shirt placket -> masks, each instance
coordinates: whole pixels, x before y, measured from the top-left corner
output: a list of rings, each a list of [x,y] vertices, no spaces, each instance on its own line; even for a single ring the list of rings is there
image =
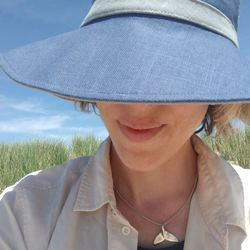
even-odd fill
[[[109,207],[107,213],[107,230],[108,244],[107,249],[110,250],[135,250],[137,249],[138,239],[138,233],[121,214],[115,209],[111,207]]]

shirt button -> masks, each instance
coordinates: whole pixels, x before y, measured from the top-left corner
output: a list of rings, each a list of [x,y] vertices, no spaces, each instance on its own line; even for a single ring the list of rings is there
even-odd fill
[[[111,208],[111,211],[114,216],[118,215],[116,214],[118,213],[114,210],[116,209]]]
[[[126,236],[130,234],[130,230],[131,231],[129,227],[125,226],[123,226],[122,229],[122,234]]]

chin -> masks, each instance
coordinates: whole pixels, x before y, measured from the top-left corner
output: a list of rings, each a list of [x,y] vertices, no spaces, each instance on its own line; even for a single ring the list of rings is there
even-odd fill
[[[115,151],[118,157],[121,164],[131,170],[143,172],[156,170],[157,168],[166,164],[176,152],[176,147],[172,145],[172,146],[167,145],[163,143],[161,143],[148,146],[140,145],[139,144],[133,145],[122,143],[124,141],[118,141],[114,140],[113,142]]]
[[[120,157],[120,159],[126,167],[127,167],[132,170],[142,172],[155,170],[160,164],[161,161],[160,160],[159,155],[152,153],[144,152],[146,153],[139,153],[123,152]],[[167,157],[163,158],[166,159],[166,158]]]

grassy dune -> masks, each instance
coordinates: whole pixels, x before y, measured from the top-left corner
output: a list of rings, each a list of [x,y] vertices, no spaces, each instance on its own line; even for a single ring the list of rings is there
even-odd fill
[[[68,160],[84,155],[92,155],[97,149],[100,143],[100,141],[94,137],[90,136],[84,137],[77,135],[72,140],[71,145],[67,145],[62,142],[57,141],[41,140],[35,140],[27,142],[19,142],[12,144],[0,144],[0,194],[4,188],[13,184],[21,178],[27,174],[34,171],[51,167],[62,163]]]
[[[28,142],[19,142],[11,144],[0,143],[0,194],[4,188],[13,184],[28,173],[41,169],[43,169],[60,164],[68,160],[84,155],[92,155],[96,150],[100,144],[99,140],[92,136],[83,137],[78,135],[73,138],[71,145],[67,145],[62,142],[54,141],[46,141],[36,140]],[[250,128],[248,128],[244,131],[237,131],[226,140],[221,137],[215,139],[210,137],[201,136],[206,143],[223,158],[229,161],[242,166],[246,168],[250,168]]]
[[[215,138],[203,136],[201,136],[204,141],[218,154],[223,158],[228,161],[234,164],[239,165],[245,168],[250,168],[250,127],[247,127],[244,131],[238,130],[235,131],[233,135],[229,136],[226,141],[222,136],[215,139]]]

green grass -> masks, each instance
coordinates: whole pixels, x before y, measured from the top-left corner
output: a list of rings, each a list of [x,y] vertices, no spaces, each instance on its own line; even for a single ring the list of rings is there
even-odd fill
[[[226,139],[224,139],[221,135],[217,138],[202,136],[201,137],[211,148],[223,158],[228,161],[234,164],[239,165],[245,168],[250,168],[250,127],[248,127],[244,130],[235,130],[233,134],[232,134]]]
[[[13,184],[29,173],[34,171],[51,167],[57,165],[74,158],[85,155],[92,155],[97,149],[101,141],[92,136],[88,136],[84,137],[77,134],[72,140],[71,146],[59,141],[37,140],[26,142],[19,142],[12,144],[0,143],[0,194],[4,189],[4,188]],[[220,154],[220,156],[229,161],[242,166],[246,168],[250,168],[250,129],[249,127],[244,131],[240,131],[238,130],[226,140],[221,137],[215,139],[210,137],[201,136],[204,141],[215,151]]]
[[[62,142],[58,141],[41,140],[37,140],[26,142],[19,142],[12,144],[5,144],[7,143],[0,144],[0,194],[4,188],[13,184],[23,177],[29,173],[34,171],[51,167],[62,163],[66,161],[80,156],[87,155],[92,155],[97,149],[101,141],[92,136],[83,137],[77,134],[72,140],[72,145],[67,145]]]

